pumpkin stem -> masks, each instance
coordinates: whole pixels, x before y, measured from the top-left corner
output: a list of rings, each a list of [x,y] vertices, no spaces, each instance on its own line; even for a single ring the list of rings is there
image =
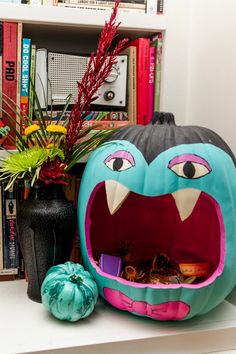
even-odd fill
[[[173,114],[168,112],[154,112],[154,114],[150,123],[152,125],[176,125],[175,123],[175,119]]]
[[[83,283],[83,279],[79,276],[75,274],[72,274],[70,277],[70,281],[73,283]]]

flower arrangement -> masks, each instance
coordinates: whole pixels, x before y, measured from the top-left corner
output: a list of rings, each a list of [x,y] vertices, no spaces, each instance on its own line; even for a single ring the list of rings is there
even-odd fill
[[[1,180],[8,179],[7,190],[18,179],[28,179],[32,187],[37,180],[47,184],[52,183],[67,184],[68,172],[82,157],[86,155],[103,142],[106,137],[113,132],[110,130],[98,130],[91,134],[92,128],[83,128],[84,119],[88,113],[92,103],[97,98],[96,92],[110,74],[112,67],[117,61],[117,56],[125,46],[127,39],[121,39],[112,50],[113,41],[117,34],[117,30],[120,24],[116,22],[119,0],[116,0],[109,21],[105,23],[99,39],[96,53],[91,54],[87,68],[82,79],[78,84],[78,93],[77,100],[72,109],[68,118],[64,119],[71,97],[69,94],[67,100],[59,119],[53,123],[50,112],[41,108],[34,86],[32,86],[35,102],[37,109],[35,112],[36,116],[32,122],[24,112],[22,112],[10,98],[3,95],[2,99],[5,105],[11,108],[14,115],[12,115],[2,108],[9,125],[16,135],[16,142],[18,152],[14,153],[9,152],[8,156],[0,159],[0,166]],[[8,134],[7,139],[13,139]]]

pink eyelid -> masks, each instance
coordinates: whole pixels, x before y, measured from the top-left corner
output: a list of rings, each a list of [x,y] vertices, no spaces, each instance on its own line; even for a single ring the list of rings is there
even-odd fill
[[[204,166],[209,170],[207,171],[211,171],[211,168],[207,161],[202,158],[199,156],[192,154],[183,154],[185,155],[181,155],[174,158],[170,161],[168,167],[171,168],[175,165],[178,164],[186,162],[191,162],[200,164]]]
[[[129,161],[132,166],[136,165],[135,164],[134,158],[133,157],[129,152],[124,150],[119,150],[121,151],[116,151],[116,152],[110,155],[106,158],[104,162],[105,164],[109,162],[111,160],[117,158],[121,158],[126,160]]]

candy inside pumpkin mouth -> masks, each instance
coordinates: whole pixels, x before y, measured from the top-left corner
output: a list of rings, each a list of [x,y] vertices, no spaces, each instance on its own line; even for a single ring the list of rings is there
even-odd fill
[[[175,193],[156,196],[146,196],[124,189],[116,199],[114,195],[114,183],[119,190],[119,183],[112,181],[113,185],[110,189],[109,183],[103,182],[96,186],[90,198],[86,214],[86,238],[88,254],[91,262],[99,267],[99,261],[102,255],[109,255],[121,258],[124,269],[129,264],[137,269],[144,264],[144,272],[148,272],[147,267],[148,261],[153,267],[152,260],[165,256],[175,265],[190,265],[189,273],[183,278],[185,282],[186,276],[191,276],[191,272],[196,273],[196,266],[203,265],[203,272],[198,273],[192,285],[201,283],[214,278],[223,271],[218,269],[222,262],[223,226],[219,205],[212,197],[201,191],[190,189],[184,189]],[[139,282],[139,279],[127,279]],[[170,275],[173,270],[169,269]]]

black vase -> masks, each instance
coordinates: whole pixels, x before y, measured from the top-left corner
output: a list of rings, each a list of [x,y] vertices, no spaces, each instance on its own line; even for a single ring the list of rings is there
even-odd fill
[[[28,278],[28,283],[27,294],[30,299],[37,302],[41,302],[41,285],[49,268],[54,265],[61,264],[69,260],[75,235],[76,225],[76,212],[71,203],[66,199],[62,185],[54,184],[45,185],[43,184],[37,184],[31,190],[30,194],[28,199],[19,204],[17,211],[17,220],[18,236]]]

